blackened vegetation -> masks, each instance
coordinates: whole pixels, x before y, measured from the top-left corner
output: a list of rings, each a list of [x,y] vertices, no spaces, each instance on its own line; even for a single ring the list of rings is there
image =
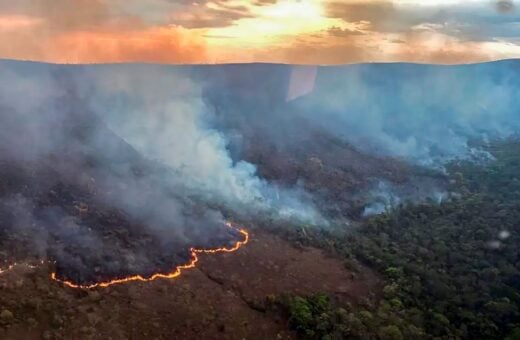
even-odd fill
[[[282,297],[275,299],[274,308],[286,314],[292,328],[305,338],[328,339],[377,337],[387,339],[460,338],[470,339],[520,338],[520,232],[518,228],[520,221],[520,142],[516,140],[493,145],[488,150],[498,159],[487,166],[466,162],[454,163],[450,167],[454,189],[461,193],[460,198],[438,204],[403,205],[388,213],[370,219],[361,225],[357,231],[348,235],[314,234],[310,231],[293,237],[301,242],[318,245],[344,257],[349,268],[355,269],[357,260],[378,270],[386,281],[382,296],[357,306],[342,306],[322,296],[298,297]]]
[[[177,191],[168,180],[169,172],[161,166],[144,158],[115,134],[95,115],[87,111],[85,104],[72,93],[67,93],[54,102],[25,117],[14,108],[4,108],[0,113],[0,260],[7,263],[32,259],[54,261],[58,278],[81,284],[89,284],[138,274],[147,277],[155,273],[168,273],[191,260],[190,247],[203,248],[229,247],[243,236],[224,225],[220,215]]]

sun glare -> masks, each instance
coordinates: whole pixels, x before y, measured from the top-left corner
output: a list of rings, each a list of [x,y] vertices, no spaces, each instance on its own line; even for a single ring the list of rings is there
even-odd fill
[[[271,6],[265,8],[264,10],[259,13],[262,14],[266,17],[279,18],[289,19],[289,20],[297,18],[298,19],[318,19],[322,18],[323,12],[322,6],[319,2],[315,1],[298,1],[295,0],[291,1],[287,1],[279,2]]]
[[[336,19],[327,18],[324,12],[323,3],[315,0],[287,0],[285,1],[279,1],[271,5],[265,6],[254,6],[249,8],[255,17],[238,20],[231,26],[223,28],[218,28],[211,30],[210,35],[219,37],[223,36],[234,39],[223,41],[214,40],[210,44],[216,45],[223,43],[228,45],[232,44],[236,44],[240,46],[262,46],[260,45],[275,43],[281,39],[290,39],[291,36],[295,37],[304,34],[311,34],[326,30],[334,26],[343,26],[342,22]]]

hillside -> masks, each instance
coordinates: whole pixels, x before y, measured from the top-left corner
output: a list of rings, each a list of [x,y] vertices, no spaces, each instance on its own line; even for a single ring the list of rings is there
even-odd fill
[[[55,65],[9,61],[0,61],[0,264],[0,334],[5,338],[183,337],[188,338],[381,338],[490,338],[510,336],[518,326],[517,294],[518,256],[510,242],[516,240],[516,182],[519,127],[520,62],[512,60],[478,65],[438,66],[408,64],[376,64],[323,67],[260,64],[197,66],[120,65]],[[85,286],[117,281],[107,288],[73,289],[50,279],[53,272],[59,280]],[[152,278],[155,273],[176,278],[121,283],[130,277]],[[250,242],[244,243],[245,228]]]

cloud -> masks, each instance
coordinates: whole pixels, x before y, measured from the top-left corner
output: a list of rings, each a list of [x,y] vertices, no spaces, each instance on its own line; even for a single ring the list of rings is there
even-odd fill
[[[367,21],[373,23],[379,23],[386,20],[395,19],[397,14],[399,13],[395,8],[393,3],[389,1],[382,1],[370,2],[362,1],[350,2],[334,1],[327,4],[327,16],[334,18],[340,18],[349,22],[354,22]]]
[[[77,0],[73,1],[61,0],[21,0],[14,2],[4,3],[0,5],[0,12],[7,14],[20,14],[37,18],[45,21],[47,29],[58,30],[63,31],[63,30],[86,29],[96,27],[105,24],[114,19],[110,13],[110,9],[105,2],[98,0]]]
[[[224,1],[218,1],[200,5],[192,5],[184,11],[172,14],[172,23],[187,28],[214,28],[230,26],[234,21],[245,18],[252,18],[253,14],[249,11],[248,7],[241,5],[231,5]]]
[[[11,14],[12,15],[6,14],[8,15],[0,15],[0,31],[16,31],[21,29],[34,28],[40,25],[42,21],[36,18],[28,16],[23,15]]]
[[[53,60],[62,59],[63,62],[78,60],[90,63],[115,62],[141,62],[164,63],[199,63],[205,61],[205,48],[203,43],[197,36],[172,27],[159,27],[139,31],[119,32],[104,32],[98,33],[82,32],[67,34],[57,37],[53,41],[53,49],[49,58]]]
[[[403,61],[443,62],[454,60],[467,62],[492,58],[518,57],[520,14],[511,0],[489,1],[474,1],[463,3],[375,0],[335,0],[327,1],[299,0],[256,0],[252,2],[241,0],[49,0],[20,0],[0,3],[0,37],[4,43],[0,48],[0,57],[7,58],[76,63],[141,61],[169,63],[230,62],[259,61],[320,64],[377,61],[394,61],[396,48],[405,51]],[[314,19],[300,20],[294,12],[297,8]],[[437,43],[438,38],[451,41],[449,49]],[[489,47],[489,43],[501,44],[496,49],[482,50]],[[429,46],[424,50],[409,52],[418,46]],[[464,52],[468,46],[475,48],[475,52]]]
[[[348,37],[354,35],[362,35],[366,34],[359,30],[346,28],[344,29],[334,26],[330,28],[327,31],[330,35],[338,37]]]
[[[0,46],[0,55],[5,58],[29,60],[37,60],[64,63],[96,63],[129,62],[180,63],[199,63],[205,61],[206,53],[205,46],[200,37],[177,28],[159,27],[155,28],[133,31],[101,31],[95,32],[83,31],[75,31],[46,36],[45,34],[35,35],[32,31],[22,30],[15,32],[0,32],[0,37],[5,43]]]
[[[4,43],[0,47],[0,56],[6,58],[47,61],[65,63],[136,62],[179,63],[202,62],[206,60],[205,43],[199,34],[169,25],[149,25],[138,17],[113,15],[114,8],[109,6],[108,2],[97,0],[80,0],[72,2],[63,0],[40,0],[32,1],[22,0],[18,3],[0,5],[0,13],[8,13],[0,17],[0,37]]]
[[[254,0],[253,3],[254,5],[259,6],[263,6],[276,4],[279,1],[277,0]]]
[[[406,8],[399,7],[392,2],[387,0],[375,1],[370,2],[357,0],[345,2],[341,1],[335,1],[328,4],[326,8],[326,12],[328,17],[341,19],[349,23],[366,23],[367,29],[376,32],[403,32],[409,30],[411,26],[422,21],[418,16],[422,17],[422,13],[418,12],[408,13]]]
[[[484,2],[476,2],[460,4],[451,4],[405,3],[386,1],[376,1],[372,2],[360,1],[337,1],[327,4],[327,16],[334,18],[339,18],[347,22],[360,22],[365,21],[369,23],[367,29],[377,33],[392,33],[407,34],[414,29],[428,27],[434,31],[463,40],[480,41],[493,41],[497,39],[510,39],[518,35],[518,24],[520,16],[514,13],[514,3],[509,0],[496,1],[492,6]]]

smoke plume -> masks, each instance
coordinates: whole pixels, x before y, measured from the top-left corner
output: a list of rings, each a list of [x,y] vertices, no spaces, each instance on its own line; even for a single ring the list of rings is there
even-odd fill
[[[415,163],[428,166],[442,166],[445,162],[458,158],[486,159],[488,155],[472,142],[504,138],[518,133],[520,128],[519,101],[520,87],[518,61],[506,61],[495,63],[450,67],[403,64],[356,65],[337,68],[320,68],[314,93],[294,103],[291,109],[296,114],[307,117],[358,148],[367,152],[405,158]]]
[[[1,214],[6,227],[1,230],[5,235],[42,235],[30,241],[25,253],[36,257],[44,254],[56,262],[58,275],[78,283],[91,283],[108,278],[130,275],[150,275],[155,272],[168,271],[176,265],[185,263],[191,258],[190,248],[210,248],[227,246],[242,236],[226,227],[224,215],[314,224],[326,222],[299,189],[287,189],[272,185],[257,176],[255,166],[245,161],[233,161],[228,153],[226,136],[211,127],[212,113],[202,100],[200,87],[181,71],[151,66],[72,67],[29,63],[3,62],[0,66],[1,83],[0,146],[2,181]]]
[[[431,169],[443,169],[447,162],[459,158],[479,160],[491,158],[482,147],[489,141],[516,135],[520,128],[519,100],[520,90],[518,61],[448,67],[405,64],[381,64],[332,67],[297,67],[278,65],[169,66],[145,65],[66,66],[4,61],[0,63],[0,218],[3,223],[1,242],[10,242],[10,235],[39,235],[31,241],[28,252],[36,257],[46,256],[57,261],[58,274],[78,282],[94,282],[107,277],[165,271],[190,259],[190,247],[226,246],[240,237],[223,224],[228,217],[267,223],[301,223],[319,226],[378,213],[403,202],[432,198],[439,202],[447,197],[444,174]]]

